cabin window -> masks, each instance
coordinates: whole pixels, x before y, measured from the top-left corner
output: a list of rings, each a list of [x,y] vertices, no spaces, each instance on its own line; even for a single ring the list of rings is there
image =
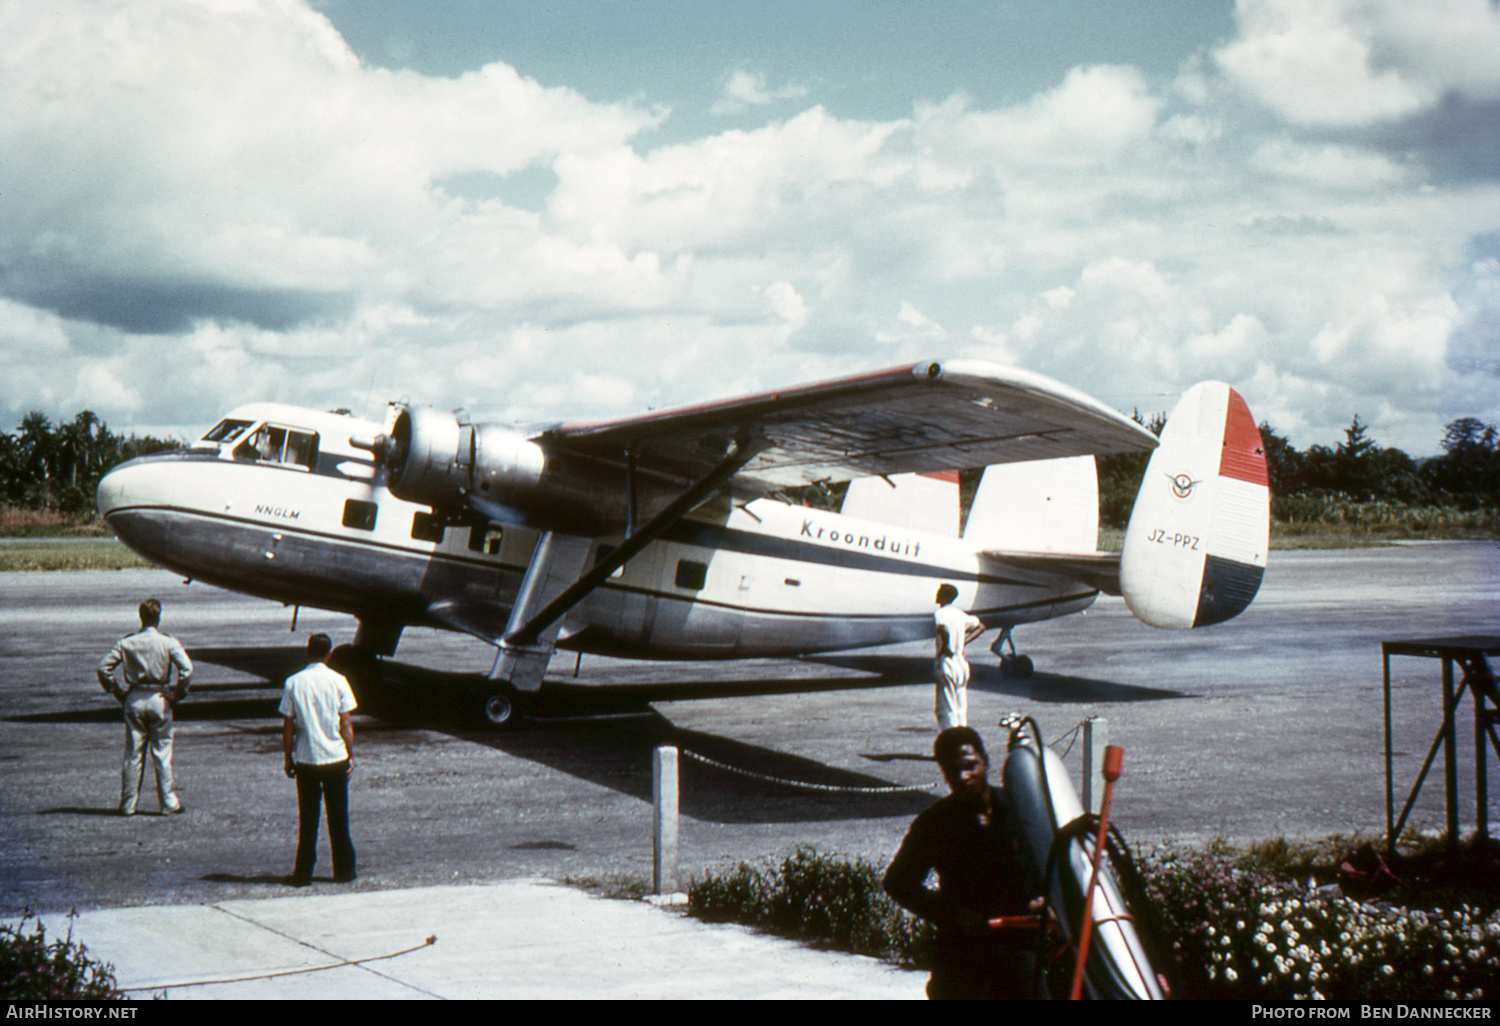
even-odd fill
[[[234,448],[234,456],[238,459],[302,466],[310,470],[315,466],[318,449],[318,436],[314,433],[266,424]]]
[[[353,499],[348,499],[344,505],[342,523],[345,527],[369,531],[374,529],[378,511],[376,503]]]
[[[700,590],[705,586],[707,569],[706,564],[687,560],[680,560],[677,565],[675,577],[675,587],[693,590]]]
[[[225,419],[220,422],[203,437],[201,441],[216,443],[227,441],[237,435],[250,425],[252,421]]]
[[[489,523],[474,526],[470,532],[468,548],[472,551],[489,555],[499,555],[503,540],[503,532],[502,527]]]
[[[415,540],[438,543],[442,543],[445,535],[445,524],[435,515],[419,511],[414,514],[411,532],[411,537]]]

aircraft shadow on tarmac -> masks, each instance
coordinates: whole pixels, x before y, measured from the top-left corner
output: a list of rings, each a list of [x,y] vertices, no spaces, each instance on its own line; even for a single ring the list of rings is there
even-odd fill
[[[306,650],[298,645],[275,648],[260,647],[195,649],[189,651],[199,681],[192,684],[189,697],[174,708],[174,720],[178,722],[209,721],[276,717],[280,689],[286,677],[306,665]],[[121,708],[101,692],[90,692],[87,707],[5,716],[3,721],[17,723],[120,723]],[[215,665],[249,675],[251,679],[226,683],[206,683],[202,679],[210,675],[204,665]],[[260,696],[246,696],[242,692],[277,692]]]
[[[174,708],[174,719],[177,723],[224,720],[272,718],[277,716],[279,696],[267,697],[210,699],[206,694],[212,689],[243,691],[250,687],[263,687],[267,685],[236,685],[211,685],[201,690],[195,687],[187,699]],[[85,709],[74,708],[47,712],[23,714],[3,717],[5,723],[107,723],[117,725],[123,720],[119,705],[110,702]]]
[[[483,676],[447,674],[386,662],[380,687],[366,694],[366,708],[395,730],[418,724],[537,763],[648,802],[652,801],[652,750],[665,744],[679,748],[679,811],[698,820],[729,823],[819,821],[913,815],[931,802],[932,792],[712,734],[679,729],[649,705],[651,701],[844,689],[905,683],[859,679],[683,682],[649,685],[578,685],[549,682],[533,703],[529,721],[516,730],[497,732],[473,727],[476,689],[482,690]]]
[[[596,685],[549,682],[533,702],[530,721],[515,731],[497,732],[476,725],[477,695],[485,689],[483,675],[446,673],[387,660],[383,663],[382,680],[360,695],[362,711],[377,718],[361,730],[374,735],[421,726],[485,745],[646,801],[652,801],[652,749],[665,744],[712,761],[712,765],[685,753],[680,760],[680,811],[698,820],[729,823],[830,821],[914,815],[933,800],[935,789],[903,787],[899,783],[720,736],[679,729],[652,708],[649,702],[897,686],[921,682],[928,663],[922,660],[848,667],[866,674],[856,677],[694,681],[681,679],[653,684]],[[180,722],[250,719],[277,720],[277,695],[245,695],[278,689],[285,676],[304,665],[305,653],[299,647],[201,649],[191,653],[196,662],[227,667],[259,678],[236,683],[195,685],[174,716]],[[119,723],[119,707],[111,704],[7,717],[7,721],[33,723]],[[925,744],[911,759],[926,758]],[[85,814],[95,810],[52,810]]]
[[[1167,689],[1149,688],[1079,677],[1048,673],[1036,673],[1028,678],[1010,678],[1003,676],[998,666],[985,663],[971,663],[970,688],[996,694],[1004,694],[1038,704],[1119,703],[1189,698],[1197,697],[1189,693]],[[933,683],[933,662],[928,656],[877,654],[844,654],[809,656],[805,660],[875,674],[886,683]]]
[[[513,733],[456,735],[648,802],[652,801],[652,753],[657,746],[672,745],[679,749],[679,806],[681,813],[701,821],[725,823],[811,822],[913,815],[929,804],[935,794],[926,788],[909,788],[880,778],[716,735],[678,728],[657,712],[602,719],[544,722]]]
[[[280,687],[286,677],[300,670],[309,663],[304,646],[283,646],[279,647],[230,647],[190,649],[189,654],[195,665],[206,663],[245,673],[264,680],[268,686]]]

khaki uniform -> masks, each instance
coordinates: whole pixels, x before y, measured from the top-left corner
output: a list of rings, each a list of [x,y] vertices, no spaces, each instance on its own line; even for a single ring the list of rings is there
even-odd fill
[[[145,771],[145,758],[148,751],[155,772],[159,802],[164,812],[177,812],[182,806],[175,793],[172,767],[173,707],[189,690],[193,667],[181,643],[151,626],[120,639],[96,670],[101,684],[123,702],[126,738],[119,812],[125,815],[134,814]],[[124,688],[116,686],[115,671],[123,666]],[[171,670],[175,666],[178,672],[176,687],[170,685]]]

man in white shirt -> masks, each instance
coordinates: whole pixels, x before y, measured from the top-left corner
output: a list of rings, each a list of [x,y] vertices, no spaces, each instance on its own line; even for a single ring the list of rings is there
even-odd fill
[[[936,680],[935,711],[940,731],[956,726],[967,726],[967,686],[971,671],[964,655],[964,645],[985,630],[982,623],[953,604],[958,599],[958,589],[951,584],[945,583],[937,591],[936,598],[939,608],[934,615],[936,634]]]
[[[350,882],[356,878],[356,855],[349,831],[347,783],[352,771],[353,726],[349,715],[357,706],[347,680],[326,665],[333,644],[326,634],[314,634],[306,644],[310,665],[287,679],[278,712],[283,716],[283,743],[286,775],[297,782],[299,817],[299,837],[294,870],[289,882],[296,887],[310,884],[315,860],[321,804],[326,804],[334,882]]]
[[[155,773],[162,814],[182,813],[185,809],[175,793],[172,765],[174,707],[188,692],[194,667],[178,640],[157,630],[162,606],[156,598],[148,598],[139,605],[140,630],[119,640],[96,669],[100,685],[123,705],[127,730],[119,811],[124,816],[134,815],[145,769],[145,755],[148,749]],[[115,670],[122,669],[124,688],[117,685]],[[177,668],[177,685],[171,686],[172,667]]]

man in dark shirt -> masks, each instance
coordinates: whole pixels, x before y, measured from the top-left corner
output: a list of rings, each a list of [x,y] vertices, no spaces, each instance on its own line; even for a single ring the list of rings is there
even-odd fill
[[[989,763],[982,740],[973,729],[962,726],[943,730],[934,742],[935,756],[952,793],[917,815],[883,879],[886,892],[900,905],[937,926],[935,965],[927,988],[930,999],[1036,997],[1032,932],[995,929],[987,924],[995,917],[1025,914],[1040,909],[1041,880],[1028,855],[1010,803],[1002,790],[988,784]],[[929,889],[925,882],[932,869],[938,874],[938,889]]]

